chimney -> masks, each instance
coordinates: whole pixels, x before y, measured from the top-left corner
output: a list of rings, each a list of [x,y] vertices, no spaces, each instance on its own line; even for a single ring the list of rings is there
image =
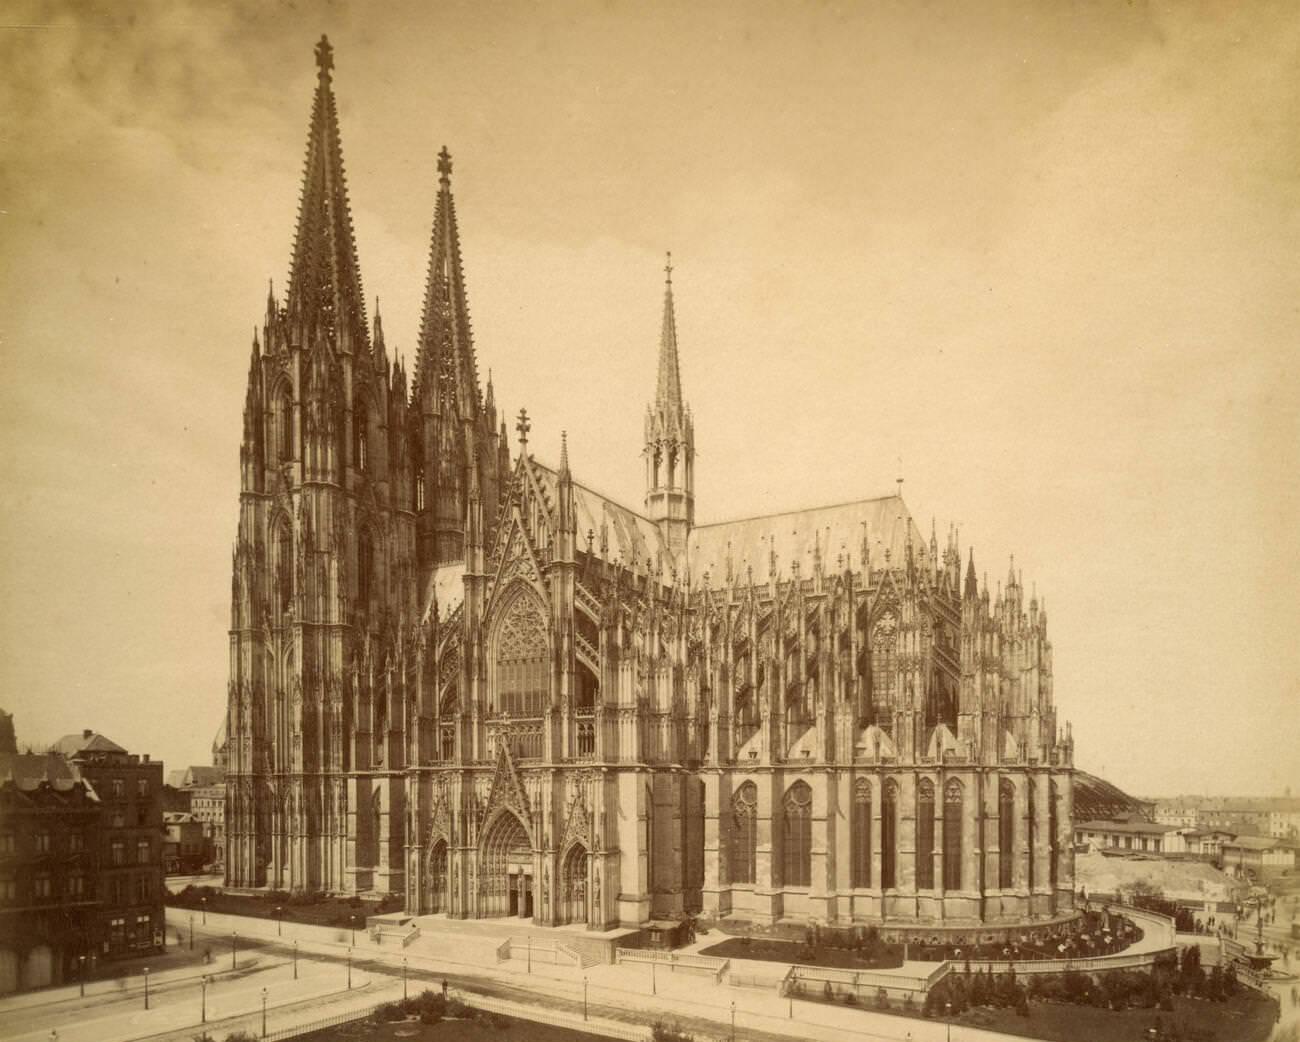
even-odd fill
[[[83,732],[83,739],[89,739],[93,736],[93,731],[89,729],[85,729]]]

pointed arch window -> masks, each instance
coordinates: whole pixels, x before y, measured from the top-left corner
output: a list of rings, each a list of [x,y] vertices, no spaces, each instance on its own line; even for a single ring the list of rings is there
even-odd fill
[[[873,626],[871,640],[871,702],[874,718],[881,722],[889,719],[888,713],[893,704],[896,692],[898,661],[896,646],[897,619],[891,610],[883,614]]]
[[[745,782],[732,798],[729,851],[729,882],[737,884],[753,884],[756,880],[757,810],[757,790],[754,782]]]
[[[358,538],[357,565],[358,584],[357,588],[358,606],[361,611],[368,612],[373,591],[374,579],[375,550],[372,536],[368,529],[363,529]]]
[[[793,784],[787,791],[783,800],[782,833],[782,882],[784,886],[806,887],[811,885],[812,791],[806,783],[800,781]]]
[[[415,509],[422,512],[425,508],[425,476],[422,468],[416,471],[415,480]]]
[[[1056,782],[1052,780],[1049,785],[1048,829],[1049,859],[1049,881],[1054,891],[1058,878],[1060,852],[1058,837],[1058,830],[1059,824],[1058,813],[1059,795]]]
[[[856,888],[863,888],[871,886],[871,854],[872,802],[870,781],[860,777],[855,784],[853,797],[851,826],[852,886]]]
[[[1013,887],[1014,846],[1015,828],[1015,796],[1014,787],[1010,779],[1002,778],[999,787],[999,887],[1005,890]]]
[[[943,818],[944,823],[943,842],[943,886],[945,890],[960,890],[962,883],[962,855],[963,789],[961,783],[956,779],[951,779],[945,784]]]
[[[353,440],[352,453],[353,463],[357,470],[366,471],[368,464],[369,411],[364,399],[358,398],[354,401],[353,414]]]
[[[286,387],[277,396],[277,407],[275,411],[276,439],[279,460],[283,462],[293,460],[293,412],[292,399]]]
[[[881,857],[882,861],[881,886],[887,889],[896,887],[897,883],[896,861],[897,855],[897,817],[898,787],[896,781],[889,779],[885,785],[882,798],[881,817]]]
[[[275,595],[275,607],[276,617],[274,621],[278,623],[290,606],[292,594],[293,570],[292,543],[292,535],[289,523],[282,519],[275,530]]]
[[[935,807],[935,790],[933,782],[924,778],[918,786],[916,830],[916,884],[918,889],[934,889]]]
[[[541,604],[533,594],[521,591],[510,602],[504,612],[496,637],[496,710],[514,717],[535,718],[541,716],[549,699],[550,682],[549,669],[549,647],[546,622]]]

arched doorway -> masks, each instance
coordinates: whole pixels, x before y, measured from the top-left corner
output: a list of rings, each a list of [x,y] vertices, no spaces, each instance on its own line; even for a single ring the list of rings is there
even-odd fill
[[[522,823],[512,812],[502,812],[488,827],[480,846],[480,869],[479,874],[480,896],[479,913],[483,917],[506,916],[532,917],[533,913],[533,883],[532,876],[533,856],[530,841]]]
[[[439,839],[432,849],[429,859],[429,912],[440,913],[449,911],[447,884],[448,872],[448,848],[445,840]]]
[[[558,920],[559,924],[577,923],[586,923],[588,919],[587,901],[588,853],[583,844],[575,843],[565,855],[561,868],[561,881],[559,897]]]

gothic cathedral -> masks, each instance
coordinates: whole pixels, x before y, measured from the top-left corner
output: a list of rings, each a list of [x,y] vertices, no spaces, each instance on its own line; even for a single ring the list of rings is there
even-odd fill
[[[522,410],[515,458],[489,382],[479,385],[447,151],[441,152],[428,275],[413,375],[387,353],[379,314],[367,320],[344,175],[329,44],[322,38],[296,237],[284,299],[271,295],[251,350],[243,428],[239,532],[234,546],[228,703],[227,882],[232,887],[404,895],[408,912],[459,917],[522,916],[543,925],[632,926],[689,914],[872,923],[922,930],[1056,922],[1073,910],[1072,737],[1056,725],[1046,611],[1012,568],[995,597],[960,558],[956,535],[923,537],[899,494],[729,523],[695,523],[695,428],[681,385],[671,269],[665,286],[657,384],[644,421],[645,504],[636,510],[597,495],[573,475],[563,442],[554,468],[532,456]]]

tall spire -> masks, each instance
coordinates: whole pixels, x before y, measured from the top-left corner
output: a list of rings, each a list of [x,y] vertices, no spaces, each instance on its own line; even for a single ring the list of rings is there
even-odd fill
[[[347,193],[336,105],[332,86],[333,50],[324,35],[315,48],[318,73],[286,302],[290,320],[305,340],[322,331],[346,351],[354,345],[368,345],[368,333],[355,240]]]
[[[473,347],[454,202],[450,188],[452,157],[444,145],[438,156],[439,187],[434,216],[429,263],[416,359],[414,386],[417,397],[430,390],[452,395],[464,411],[463,416],[476,416],[480,404],[475,353]]]
[[[668,252],[664,270],[666,275],[655,409],[671,421],[681,421],[683,407],[680,372],[676,335],[674,304],[672,290],[672,273],[671,252]]]

